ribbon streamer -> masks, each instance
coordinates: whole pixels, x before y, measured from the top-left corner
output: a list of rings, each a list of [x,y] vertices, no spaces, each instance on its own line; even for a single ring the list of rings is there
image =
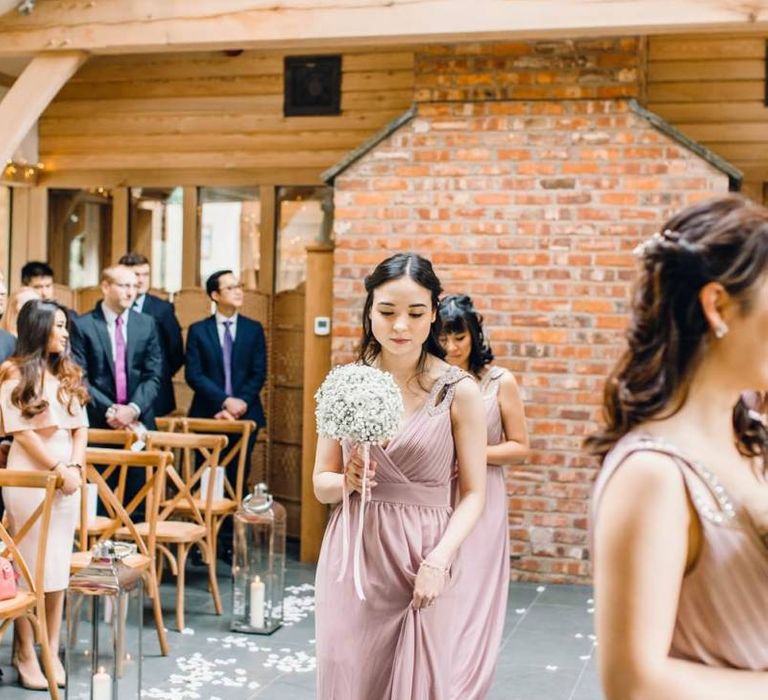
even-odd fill
[[[366,600],[363,589],[362,556],[362,546],[365,506],[367,500],[368,480],[368,472],[370,465],[370,443],[363,443],[362,447],[364,468],[363,473],[359,513],[353,557],[353,576],[356,593],[360,600]],[[347,485],[347,467],[345,463],[343,472],[344,476],[342,495],[342,560],[337,582],[342,581],[346,573],[349,554],[349,491]]]

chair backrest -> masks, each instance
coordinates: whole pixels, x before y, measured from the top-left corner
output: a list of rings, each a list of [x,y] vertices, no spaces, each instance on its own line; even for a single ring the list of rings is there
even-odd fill
[[[156,288],[150,288],[149,293],[157,297],[167,301],[171,301],[171,294],[167,290]]]
[[[73,308],[75,301],[75,291],[65,284],[54,283],[54,299],[61,304],[69,308]]]
[[[96,483],[99,497],[113,523],[99,534],[97,541],[110,540],[118,529],[125,527],[142,555],[149,556],[155,551],[156,529],[167,468],[172,465],[173,457],[172,453],[156,450],[147,450],[139,452],[124,449],[98,448],[89,447],[86,452],[85,483]],[[142,487],[129,503],[124,503],[128,469],[144,469],[145,480]],[[132,516],[142,502],[144,506],[144,520],[147,524],[146,542],[139,534]],[[114,492],[105,481],[114,471],[118,471],[118,484]],[[87,533],[87,513],[81,508],[80,533]],[[81,535],[81,549],[85,550],[87,538]]]
[[[50,472],[38,472],[0,469],[0,488],[8,487],[17,488],[44,489],[45,495],[39,505],[23,523],[15,523],[16,529],[12,534],[0,523],[0,540],[5,546],[2,556],[14,561],[21,576],[29,591],[34,593],[38,600],[38,604],[42,604],[44,593],[43,585],[45,569],[46,549],[53,501],[61,481],[60,477]],[[18,547],[38,520],[40,521],[38,536],[36,560],[34,564],[34,575],[30,570],[31,562],[26,562],[20,552]]]
[[[102,300],[103,296],[100,286],[93,286],[89,287],[84,287],[76,290],[75,299],[75,310],[80,314],[86,313],[92,310],[98,302]]]
[[[182,502],[192,507],[193,519],[201,518],[200,523],[208,523],[214,499],[215,468],[220,466],[221,453],[228,443],[228,439],[225,435],[197,434],[174,432],[148,431],[145,437],[147,448],[172,452],[178,455],[177,463],[178,469],[167,468],[168,484],[176,493],[165,503],[159,517],[162,520],[168,519]],[[199,496],[200,482],[208,470],[208,486],[202,514],[194,501],[195,495]]]
[[[121,430],[116,430],[105,428],[88,428],[88,445],[94,447],[107,445],[128,450],[132,444],[139,438],[135,432],[127,429]]]
[[[212,302],[204,289],[196,287],[192,288],[185,288],[180,290],[174,294],[174,304],[177,318],[182,329],[184,332],[193,323],[201,320],[211,315],[212,311]]]
[[[157,425],[167,431],[174,431],[187,433],[228,435],[229,441],[221,457],[220,466],[226,467],[232,462],[236,460],[236,476],[234,486],[225,475],[225,489],[229,498],[236,501],[241,497],[246,476],[246,466],[249,440],[257,429],[256,422],[249,420],[240,420],[230,421],[200,418],[178,417],[157,419]]]

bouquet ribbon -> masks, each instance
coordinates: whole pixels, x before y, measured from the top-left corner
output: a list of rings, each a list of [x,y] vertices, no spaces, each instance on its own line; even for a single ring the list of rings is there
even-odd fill
[[[368,472],[370,464],[370,443],[362,443],[363,465],[363,472],[361,488],[361,494],[353,556],[353,577],[356,594],[360,600],[366,600],[363,589],[362,554],[362,544],[365,508],[368,495]],[[337,582],[342,581],[346,573],[348,563],[350,543],[349,530],[349,491],[347,485],[347,467],[345,463],[343,474],[344,478],[342,492],[342,560]]]

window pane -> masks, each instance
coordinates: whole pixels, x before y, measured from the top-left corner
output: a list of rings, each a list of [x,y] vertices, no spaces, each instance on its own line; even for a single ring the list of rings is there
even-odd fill
[[[309,244],[331,240],[332,234],[331,188],[325,187],[281,187],[278,191],[278,233],[276,249],[277,256],[275,282],[275,292],[294,289],[306,280],[306,249]]]
[[[201,240],[200,278],[203,285],[208,277],[217,270],[230,269],[238,275],[247,288],[256,288],[260,266],[260,227],[261,214],[258,187],[204,187],[199,189]]]
[[[112,215],[112,196],[110,191],[103,188],[95,188],[86,190],[49,190],[49,260],[57,276],[57,281],[67,284],[73,289],[99,285],[100,271],[104,264],[103,256],[111,237]]]
[[[183,187],[157,188],[142,188],[131,188],[129,246],[131,251],[146,256],[151,261],[151,287],[172,292],[181,289],[182,259],[183,212]]]

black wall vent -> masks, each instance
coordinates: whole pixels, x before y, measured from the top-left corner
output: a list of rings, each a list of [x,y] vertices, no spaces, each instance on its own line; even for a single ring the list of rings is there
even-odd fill
[[[296,56],[285,57],[284,68],[284,116],[307,116],[336,115],[340,114],[341,83],[341,55]]]

